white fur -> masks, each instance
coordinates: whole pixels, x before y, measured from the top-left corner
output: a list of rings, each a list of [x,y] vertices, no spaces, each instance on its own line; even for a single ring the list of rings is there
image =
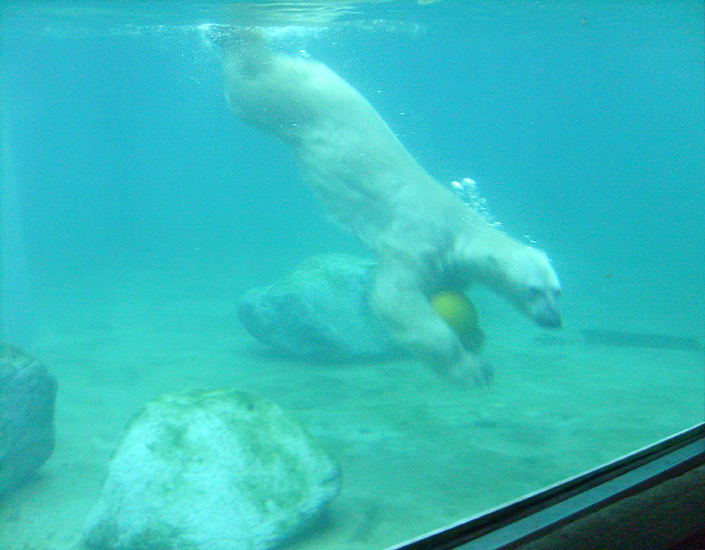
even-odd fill
[[[442,289],[453,288],[462,290],[474,282],[483,282],[541,325],[560,326],[556,303],[560,288],[559,281],[545,254],[510,238],[456,198],[453,193],[433,179],[406,150],[371,105],[356,90],[325,65],[309,58],[291,56],[270,50],[259,35],[251,35],[229,49],[225,56],[226,97],[232,110],[244,120],[282,139],[295,153],[304,168],[305,175],[333,218],[350,229],[376,254],[378,265],[372,300],[375,308],[397,339],[411,349],[439,373],[460,380],[485,381],[490,374],[478,358],[464,349],[459,339],[431,307],[427,298]]]

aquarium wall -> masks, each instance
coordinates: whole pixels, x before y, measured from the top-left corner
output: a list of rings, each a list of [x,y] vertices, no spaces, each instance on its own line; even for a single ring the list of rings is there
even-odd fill
[[[701,422],[704,416],[705,142],[703,5],[698,2],[419,2],[214,3],[4,2],[0,8],[2,141],[1,225],[0,488],[8,478],[14,443],[41,421],[29,411],[21,430],[7,403],[28,403],[43,394],[43,441],[34,469],[11,478],[0,496],[0,547],[6,549],[138,548],[177,542],[203,548],[381,549],[469,517],[592,468]],[[30,366],[43,382],[11,394]]]

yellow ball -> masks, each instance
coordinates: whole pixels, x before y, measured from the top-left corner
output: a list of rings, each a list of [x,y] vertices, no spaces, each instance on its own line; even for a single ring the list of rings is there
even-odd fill
[[[444,320],[459,338],[466,349],[475,352],[479,351],[484,341],[484,334],[479,327],[476,308],[463,292],[452,290],[440,292],[430,299],[430,304],[439,317]]]

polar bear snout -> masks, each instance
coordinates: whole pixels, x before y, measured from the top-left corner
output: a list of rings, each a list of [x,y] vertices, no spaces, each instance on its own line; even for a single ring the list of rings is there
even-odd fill
[[[534,321],[540,326],[544,328],[552,328],[557,329],[562,327],[562,320],[559,311],[549,304],[546,304],[533,314]]]
[[[540,326],[544,328],[551,328],[556,329],[561,328],[562,324],[561,316],[557,306],[558,299],[560,292],[559,290],[547,290],[534,287],[530,291],[526,311],[530,317]]]

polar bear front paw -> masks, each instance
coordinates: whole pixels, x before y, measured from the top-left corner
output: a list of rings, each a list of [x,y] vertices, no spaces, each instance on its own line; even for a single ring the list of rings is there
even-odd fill
[[[454,364],[449,373],[451,381],[465,387],[475,386],[476,387],[487,387],[491,385],[493,380],[493,370],[489,364],[478,356],[467,352],[459,361]]]

